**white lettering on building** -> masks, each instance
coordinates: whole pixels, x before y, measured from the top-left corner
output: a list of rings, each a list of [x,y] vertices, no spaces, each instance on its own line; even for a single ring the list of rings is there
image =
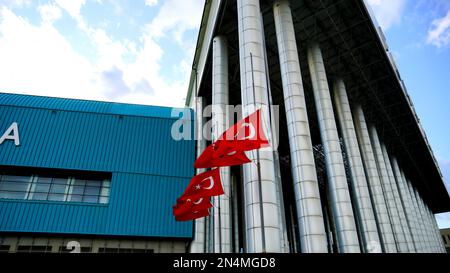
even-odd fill
[[[14,140],[15,145],[18,146],[20,145],[20,141],[19,134],[18,126],[17,122],[13,122],[11,125],[0,138],[0,146],[6,140]]]

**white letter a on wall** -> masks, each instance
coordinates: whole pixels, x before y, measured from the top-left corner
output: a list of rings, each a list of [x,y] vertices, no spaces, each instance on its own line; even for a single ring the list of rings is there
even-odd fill
[[[18,146],[20,145],[19,133],[18,126],[17,122],[13,122],[11,125],[1,137],[0,140],[0,144],[4,144],[2,143],[6,140],[14,140],[15,145]]]

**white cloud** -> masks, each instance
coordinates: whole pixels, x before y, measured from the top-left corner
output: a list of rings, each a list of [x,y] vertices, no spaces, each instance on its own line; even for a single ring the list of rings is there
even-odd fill
[[[62,8],[70,15],[75,18],[78,18],[80,15],[80,11],[82,6],[85,4],[86,0],[55,0],[56,3]]]
[[[0,65],[0,79],[2,92],[27,93],[51,96],[96,99],[105,99],[102,95],[92,91],[97,88],[98,83],[95,78],[96,72],[89,61],[76,53],[62,35],[51,24],[44,24],[40,26],[34,26],[22,18],[16,16],[9,8],[3,7],[0,11],[0,59],[4,65]]]
[[[384,31],[388,30],[392,26],[399,23],[401,20],[404,9],[405,8],[406,0],[366,0],[372,9],[378,22]]]
[[[46,4],[48,5],[43,5],[38,7],[39,12],[43,21],[46,22],[51,23],[61,18],[62,17],[62,13],[60,8],[58,6],[51,4]]]
[[[32,1],[30,0],[0,0],[0,6],[3,5],[5,5],[11,7],[20,7],[27,6],[31,5]]]
[[[203,5],[203,0],[188,0],[190,1],[172,0],[163,2],[156,16],[143,30],[138,41],[122,40],[113,39],[102,27],[95,28],[89,25],[80,12],[86,1],[79,1],[54,0],[53,6],[47,5],[39,8],[44,24],[35,26],[6,7],[0,8],[0,83],[0,92],[11,92],[63,97],[91,99],[146,104],[174,106],[182,106],[186,95],[195,42],[190,36],[188,41],[184,34],[187,30],[198,29]],[[68,41],[51,23],[63,16],[62,9],[76,20],[78,29],[85,33],[89,39],[78,43],[88,43],[94,48],[96,58],[92,59],[77,52]],[[180,46],[184,56],[174,64],[162,64],[163,57],[171,52],[165,52],[165,44],[169,40]],[[183,76],[163,75],[162,70],[164,65],[171,67],[175,74]],[[187,12],[183,6],[189,7]]]
[[[431,26],[428,32],[427,41],[428,44],[431,44],[439,48],[450,44],[450,9],[445,16],[441,18],[433,20],[431,24]]]
[[[158,0],[145,0],[145,5],[150,6],[156,6],[158,4]]]

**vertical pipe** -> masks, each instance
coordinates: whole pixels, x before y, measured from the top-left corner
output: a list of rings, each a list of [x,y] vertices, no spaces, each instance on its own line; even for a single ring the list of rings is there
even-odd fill
[[[317,177],[315,165],[305,99],[298,55],[298,53],[292,16],[288,1],[276,1],[273,7],[276,32],[279,54],[280,66],[282,78],[284,100],[290,148],[291,167],[299,227],[301,253],[327,253],[327,242],[322,211]]]
[[[335,81],[333,89],[334,91],[334,100],[339,123],[342,133],[346,152],[348,159],[351,178],[351,183],[355,196],[355,206],[357,211],[355,213],[360,220],[360,225],[362,230],[363,244],[363,249],[367,252],[376,251],[376,248],[369,247],[374,244],[381,245],[373,207],[366,177],[357,138],[350,106],[345,85],[342,79],[339,79]]]
[[[410,252],[410,248],[408,243],[410,239],[404,211],[398,190],[397,185],[393,171],[392,166],[385,144],[381,142],[381,149],[385,163],[386,168],[388,176],[388,180],[390,184],[390,188],[392,192],[397,216],[398,216],[399,228],[398,232],[400,233],[400,252],[406,253]]]
[[[414,215],[411,210],[411,202],[405,188],[405,182],[402,177],[400,173],[400,169],[397,160],[393,156],[391,161],[393,168],[393,170],[399,193],[399,198],[405,213],[405,217],[406,225],[403,227],[406,227],[407,241],[410,252],[417,252],[416,248],[414,236],[413,223]]]
[[[272,151],[260,150],[260,165],[261,175],[259,180],[257,169],[252,163],[243,165],[245,216],[246,214],[246,242],[247,252],[279,252],[283,251],[282,239],[284,232],[280,213],[282,200],[277,194],[278,187],[275,172],[274,156]],[[239,46],[241,85],[241,97],[244,115],[250,114],[257,108],[262,108],[262,119],[267,125],[269,120],[267,109],[269,105],[267,86],[267,73],[264,60],[264,49],[262,38],[262,19],[259,0],[237,0],[238,20]],[[253,160],[257,157],[253,153],[249,153],[249,158]]]
[[[404,246],[406,242],[402,232],[398,214],[395,203],[394,198],[386,168],[386,166],[382,152],[381,146],[376,128],[373,125],[369,127],[369,133],[379,174],[382,187],[385,198],[386,198],[388,213],[393,231],[398,253],[399,252],[405,252]]]
[[[333,215],[336,224],[336,228],[339,250],[341,253],[360,252],[357,232],[346,176],[343,160],[331,99],[327,78],[321,51],[317,43],[313,43],[308,46],[307,56],[312,83],[322,142],[324,148],[325,158],[329,189]]]
[[[227,112],[229,101],[228,65],[228,57],[227,42],[225,36],[218,36],[213,39],[212,68],[212,99],[213,109],[212,113],[213,135],[213,141],[217,140],[224,131],[230,127],[230,118]],[[220,167],[220,174],[224,195],[214,197],[214,201],[215,205],[214,209],[215,225],[215,253],[227,253],[231,252],[231,229],[230,198],[230,167]]]
[[[361,106],[357,105],[353,110],[353,114],[358,140],[362,154],[370,190],[374,206],[376,219],[378,223],[379,230],[381,234],[380,238],[382,241],[381,247],[384,252],[391,253],[396,252],[395,242],[384,195],[376,164],[375,157],[370,139],[369,132],[363,111]]]
[[[196,121],[196,126],[195,130],[197,142],[197,155],[200,155],[206,147],[206,141],[203,135],[203,126],[205,122],[203,115],[204,102],[202,97],[195,96]],[[193,240],[190,246],[189,253],[203,253],[206,251],[205,246],[205,218],[199,218],[194,221],[194,231],[195,231]],[[197,174],[198,174],[204,171],[203,169],[197,169]]]

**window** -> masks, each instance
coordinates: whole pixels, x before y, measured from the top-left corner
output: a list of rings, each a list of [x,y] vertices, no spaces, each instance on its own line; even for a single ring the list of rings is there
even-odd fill
[[[123,248],[99,248],[98,251],[98,253],[152,253],[155,251],[152,249],[141,249]]]
[[[51,252],[52,248],[51,246],[18,246],[17,248],[17,252],[38,252],[40,253],[45,252]]]
[[[106,204],[109,202],[110,188],[110,179],[86,179],[89,177],[79,176],[60,176],[38,175],[34,174],[25,176],[21,175],[15,175],[7,173],[0,173],[0,199],[9,199],[32,200],[47,201],[70,202],[95,203]]]
[[[71,253],[72,249],[68,249],[64,246],[60,246],[59,249],[59,253]],[[92,248],[90,247],[81,247],[80,249],[80,253],[90,253],[92,252]]]

